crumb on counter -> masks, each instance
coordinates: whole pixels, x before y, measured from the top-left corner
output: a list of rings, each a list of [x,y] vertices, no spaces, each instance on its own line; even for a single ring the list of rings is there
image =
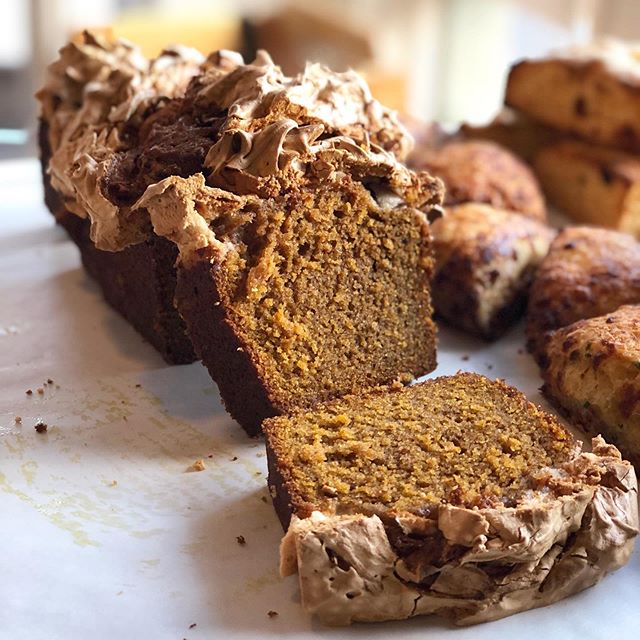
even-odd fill
[[[462,355],[461,359],[464,361],[468,361],[470,359],[469,355],[465,354],[463,355]]]
[[[205,470],[206,468],[204,461],[201,459],[199,459],[195,461],[187,468],[186,472],[199,472]]]
[[[38,387],[40,388],[37,388],[37,392],[39,395],[43,395],[44,393],[44,389],[42,387]]]
[[[236,540],[239,545],[242,546],[246,545],[246,540],[243,535],[238,535],[240,536],[236,536]]]
[[[231,459],[232,463],[233,462],[238,460],[238,457],[237,456],[233,456]]]
[[[47,432],[48,428],[48,425],[41,420],[39,420],[34,426],[35,429],[37,433],[43,433]]]
[[[22,420],[21,416],[15,416],[14,420],[16,424],[22,424]]]
[[[269,618],[274,618],[278,616],[279,615],[277,611],[273,610],[269,610],[267,614]]]
[[[261,496],[261,501],[265,502],[263,503],[268,503],[268,500],[266,496]]]
[[[114,487],[118,485],[118,484],[117,480],[112,480],[110,484],[109,482],[109,486]]]
[[[46,382],[46,384],[50,384],[49,385],[53,384],[53,379],[49,378],[48,378]]]
[[[196,627],[197,625],[197,623],[193,623],[189,625],[189,629],[192,629]]]
[[[25,395],[29,395],[29,396],[33,394],[33,391],[31,389],[27,389],[25,393],[27,394]]]

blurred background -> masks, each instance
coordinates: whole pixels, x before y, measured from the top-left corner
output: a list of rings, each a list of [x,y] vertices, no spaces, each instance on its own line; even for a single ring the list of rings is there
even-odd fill
[[[257,48],[266,48],[287,73],[296,73],[307,59],[324,62],[339,71],[351,66],[366,75],[376,97],[386,104],[419,119],[455,123],[461,121],[481,123],[491,119],[500,108],[506,72],[514,60],[607,34],[629,39],[640,38],[640,1],[632,0],[430,0],[242,0],[0,0],[0,159],[36,154],[33,136],[38,109],[33,94],[42,82],[46,65],[56,57],[57,50],[74,34],[87,27],[102,28],[140,44],[146,56],[155,56],[166,44],[178,42],[196,47],[205,53],[220,48],[241,50],[249,59]]]

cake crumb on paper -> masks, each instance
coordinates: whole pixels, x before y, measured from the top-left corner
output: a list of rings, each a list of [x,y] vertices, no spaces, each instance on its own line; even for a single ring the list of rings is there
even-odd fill
[[[21,416],[15,416],[14,420],[16,424],[22,424],[22,420]]]
[[[45,433],[48,429],[48,425],[42,421],[40,419],[34,426],[35,429],[37,433]]]
[[[246,545],[246,540],[243,535],[238,535],[240,536],[236,536],[236,540],[239,545],[242,546]]]
[[[199,472],[205,470],[206,468],[204,461],[202,459],[198,459],[192,463],[187,469],[186,471],[189,472]]]
[[[269,610],[267,614],[269,618],[274,618],[278,616],[279,615],[277,611],[273,610]]]
[[[189,629],[192,629],[196,627],[197,625],[197,623],[193,623],[189,625]]]
[[[37,387],[37,392],[39,395],[43,395],[44,393],[44,389],[40,387],[38,389]]]
[[[29,395],[29,396],[33,394],[33,391],[31,389],[27,389],[25,393],[27,394],[25,395]]]

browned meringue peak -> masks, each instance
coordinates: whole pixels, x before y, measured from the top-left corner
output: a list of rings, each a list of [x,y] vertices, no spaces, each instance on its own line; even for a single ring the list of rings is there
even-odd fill
[[[81,42],[71,42],[61,49],[59,59],[49,66],[46,86],[37,94],[42,103],[42,119],[46,123],[52,155],[48,167],[52,185],[65,199],[67,208],[81,217],[91,217],[93,238],[113,238],[110,244],[116,248],[142,241],[150,233],[150,224],[139,214],[126,214],[129,222],[121,228],[117,208],[103,196],[101,185],[106,169],[116,150],[123,148],[122,131],[125,126],[132,126],[134,120],[140,121],[150,108],[159,106],[164,99],[183,94],[191,78],[199,71],[204,59],[197,51],[181,47],[167,49],[155,60],[147,60],[135,46],[123,40],[109,40],[85,31]]]
[[[202,55],[195,50],[184,47],[174,47],[166,49],[154,60],[146,59],[137,47],[122,39],[110,40],[85,30],[81,42],[70,42],[62,48],[58,59],[48,67],[45,86],[36,94],[42,104],[42,117],[48,124],[51,148],[55,151],[62,142],[73,138],[83,127],[122,123],[128,119],[138,110],[143,111],[144,104],[162,97],[171,97],[183,92],[192,76],[198,72],[203,61]]]
[[[194,92],[194,104],[197,111],[205,111],[212,108],[226,111],[228,120],[222,132],[236,130],[254,132],[260,131],[270,124],[289,119],[301,126],[312,124],[321,125],[325,136],[345,135],[366,146],[369,144],[369,135],[375,144],[404,160],[413,145],[411,136],[394,114],[373,98],[365,81],[355,72],[336,73],[321,65],[309,63],[303,72],[294,77],[286,77],[266,52],[260,51],[252,63],[239,65],[228,74],[199,82],[198,90]]]

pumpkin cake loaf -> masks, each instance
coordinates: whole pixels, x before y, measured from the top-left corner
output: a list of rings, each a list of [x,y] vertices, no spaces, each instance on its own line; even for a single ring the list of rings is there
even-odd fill
[[[547,362],[546,354],[547,344],[553,331],[571,324],[576,321],[601,315],[614,311],[622,305],[640,303],[640,242],[628,234],[600,228],[586,227],[570,227],[561,231],[552,243],[549,252],[540,265],[530,291],[526,316],[527,320],[526,331],[528,348],[543,368]]]
[[[552,603],[592,585],[628,561],[638,529],[637,484],[633,467],[600,437],[592,439],[593,452],[587,454],[555,418],[528,402],[520,392],[502,382],[471,373],[434,379],[408,387],[397,385],[326,403],[309,412],[302,411],[265,421],[270,488],[279,517],[287,531],[281,546],[281,574],[298,573],[303,607],[329,624],[396,619],[435,613],[465,625],[485,621]]]
[[[117,252],[109,251],[110,246],[96,246],[85,206],[74,186],[75,181],[86,178],[75,173],[77,160],[98,140],[107,141],[113,148],[124,149],[135,140],[135,133],[142,120],[152,113],[170,97],[182,94],[192,76],[199,72],[204,59],[197,51],[181,47],[168,48],[155,60],[146,60],[136,47],[122,40],[112,40],[86,31],[81,37],[62,48],[58,59],[49,66],[45,84],[37,96],[41,102],[39,141],[45,201],[52,214],[78,246],[85,269],[100,286],[106,300],[134,326],[162,355],[170,363],[189,363],[195,356],[183,322],[173,304],[176,277],[174,265],[178,252],[171,242],[151,234],[143,241]],[[94,189],[100,177],[93,175]]]
[[[67,178],[90,221],[95,245],[117,251],[157,236],[170,240],[179,249],[175,301],[196,351],[218,385],[226,407],[250,434],[258,433],[262,419],[371,386],[411,379],[435,367],[435,326],[431,318],[430,282],[433,262],[427,213],[442,202],[442,184],[425,172],[412,172],[398,161],[410,151],[411,139],[393,114],[372,98],[364,81],[353,72],[337,74],[319,65],[309,65],[300,75],[289,78],[261,51],[255,61],[246,65],[238,54],[226,54],[227,69],[210,57],[182,96],[165,102],[136,127],[134,140],[124,148],[112,147],[107,139],[93,137]],[[188,155],[176,163],[176,146]]]

